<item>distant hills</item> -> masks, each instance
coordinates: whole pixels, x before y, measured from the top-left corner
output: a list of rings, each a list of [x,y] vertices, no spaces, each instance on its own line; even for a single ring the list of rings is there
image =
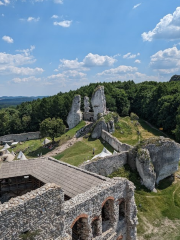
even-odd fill
[[[0,98],[0,109],[3,108],[4,108],[12,106],[16,106],[22,103],[23,102],[27,102],[35,100],[39,98],[40,99],[45,98],[43,97],[48,97],[46,96],[35,96],[37,97],[33,96],[29,97],[23,96],[18,96],[14,97],[12,96],[3,96],[1,97]]]
[[[175,81],[180,81],[180,75],[173,75],[170,80],[170,82]]]

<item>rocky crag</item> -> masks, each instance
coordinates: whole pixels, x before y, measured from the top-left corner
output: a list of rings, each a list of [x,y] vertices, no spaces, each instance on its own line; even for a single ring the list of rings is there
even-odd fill
[[[94,120],[96,121],[98,118],[98,114],[102,114],[102,115],[106,113],[106,101],[104,91],[104,86],[98,86],[95,90],[93,94],[91,99],[91,103],[93,108],[94,114]]]
[[[67,121],[69,128],[70,129],[74,128],[82,119],[82,113],[80,109],[81,103],[81,97],[80,95],[76,95],[73,100],[71,109],[68,115],[67,120]]]

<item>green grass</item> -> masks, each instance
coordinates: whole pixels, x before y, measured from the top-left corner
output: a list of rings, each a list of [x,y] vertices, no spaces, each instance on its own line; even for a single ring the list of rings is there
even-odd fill
[[[58,160],[60,160],[75,166],[77,166],[83,163],[84,161],[92,159],[94,155],[96,155],[100,153],[103,149],[105,146],[109,151],[113,152],[113,148],[107,143],[101,139],[95,139],[87,138],[83,138],[83,141],[78,142],[76,143],[72,146],[61,153],[53,157],[56,158]],[[95,149],[95,153],[93,156],[93,147]]]
[[[139,176],[137,172],[132,172],[127,164],[126,165],[110,175],[109,178],[116,177],[125,177],[134,183],[136,187],[135,194],[135,199],[138,210],[138,218],[139,224],[137,227],[138,237],[143,237],[140,239],[157,239],[161,240],[166,239],[170,239],[172,240],[179,239],[180,233],[180,227],[179,229],[180,221],[180,183],[179,179],[174,182],[173,183],[171,178],[167,178],[161,181],[156,189],[157,189],[157,193],[151,192],[141,185]],[[171,232],[171,227],[167,228],[168,229],[163,229],[162,224],[167,221],[169,221],[169,224],[173,226],[176,231]],[[151,225],[152,231],[149,230]],[[149,233],[146,231],[150,231]],[[154,238],[158,236],[158,238]]]
[[[20,151],[24,151],[23,152],[27,158],[33,158],[37,157],[37,155],[42,153],[43,155],[51,151],[50,149],[46,148],[44,148],[42,144],[45,138],[41,139],[33,140],[31,140],[24,142],[21,144],[17,144],[14,148],[13,146],[12,150],[17,153]],[[70,130],[61,136],[55,139],[54,147],[60,146],[61,145],[65,143],[69,140],[72,139],[76,132],[78,130],[84,126],[85,126],[85,122],[83,121],[81,121],[76,127]],[[51,140],[50,138],[47,139]],[[11,151],[11,150],[12,149],[8,150]]]

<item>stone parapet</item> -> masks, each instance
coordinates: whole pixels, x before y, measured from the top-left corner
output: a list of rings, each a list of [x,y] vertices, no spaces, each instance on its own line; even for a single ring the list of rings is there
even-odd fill
[[[27,133],[16,134],[12,134],[1,136],[0,137],[0,143],[7,141],[9,141],[13,140],[15,142],[23,142],[29,140],[39,139],[40,137],[40,132],[29,132]]]

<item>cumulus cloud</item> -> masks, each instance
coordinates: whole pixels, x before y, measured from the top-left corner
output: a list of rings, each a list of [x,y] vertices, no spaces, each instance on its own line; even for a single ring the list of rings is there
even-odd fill
[[[125,73],[129,72],[133,72],[137,71],[137,68],[135,67],[123,65],[121,65],[116,68],[112,68],[108,70],[106,70],[102,72],[97,74],[98,76],[111,75],[116,75]]]
[[[0,7],[2,5],[6,6],[10,4],[10,0],[3,0],[1,1],[0,2]]]
[[[141,3],[136,4],[133,8],[134,9],[135,9],[141,5]]]
[[[28,17],[27,20],[29,22],[38,22],[40,19],[40,17],[36,18],[32,17]]]
[[[88,53],[90,54],[86,55],[82,62],[79,62],[77,58],[74,60],[70,60],[62,59],[60,60],[61,64],[59,66],[60,69],[79,69],[82,71],[86,71],[90,69],[91,67],[106,66],[110,66],[114,64],[117,60],[116,61],[115,57],[111,57],[106,55],[104,56],[96,54]]]
[[[41,78],[37,78],[34,76],[30,76],[32,77],[22,78],[14,78],[13,77],[12,82],[16,83],[29,82],[37,81],[41,81]]]
[[[151,56],[150,66],[156,71],[157,71],[161,74],[170,74],[174,73],[178,71],[180,71],[180,50],[177,49],[177,47],[173,47],[167,49],[158,51],[158,52]]]
[[[54,0],[54,3],[61,4],[63,4],[63,0]]]
[[[7,42],[8,43],[13,43],[14,41],[11,37],[7,36],[3,36],[2,39],[3,40]]]
[[[53,15],[51,18],[57,19],[58,17],[58,15]]]
[[[52,23],[56,26],[59,26],[67,28],[71,26],[72,22],[72,21],[69,20],[65,20],[60,22],[56,22]]]
[[[176,39],[180,39],[180,7],[177,7],[173,14],[168,14],[161,19],[154,29],[148,32],[145,32],[141,35],[144,41],[151,41],[155,39],[168,39],[172,40]]]
[[[138,63],[140,64],[142,62],[138,59],[137,59],[133,62]]]
[[[8,74],[27,75],[33,75],[42,73],[44,70],[41,68],[35,67],[37,68],[21,67],[24,65],[31,64],[35,62],[36,60],[33,55],[31,55],[32,50],[33,52],[34,46],[30,46],[32,47],[30,49],[20,50],[16,50],[20,52],[20,53],[14,55],[6,53],[0,52],[0,74],[6,75]]]
[[[123,54],[123,58],[131,59],[135,58],[141,54],[139,53],[135,54],[131,54],[131,52],[128,53],[124,55]]]

